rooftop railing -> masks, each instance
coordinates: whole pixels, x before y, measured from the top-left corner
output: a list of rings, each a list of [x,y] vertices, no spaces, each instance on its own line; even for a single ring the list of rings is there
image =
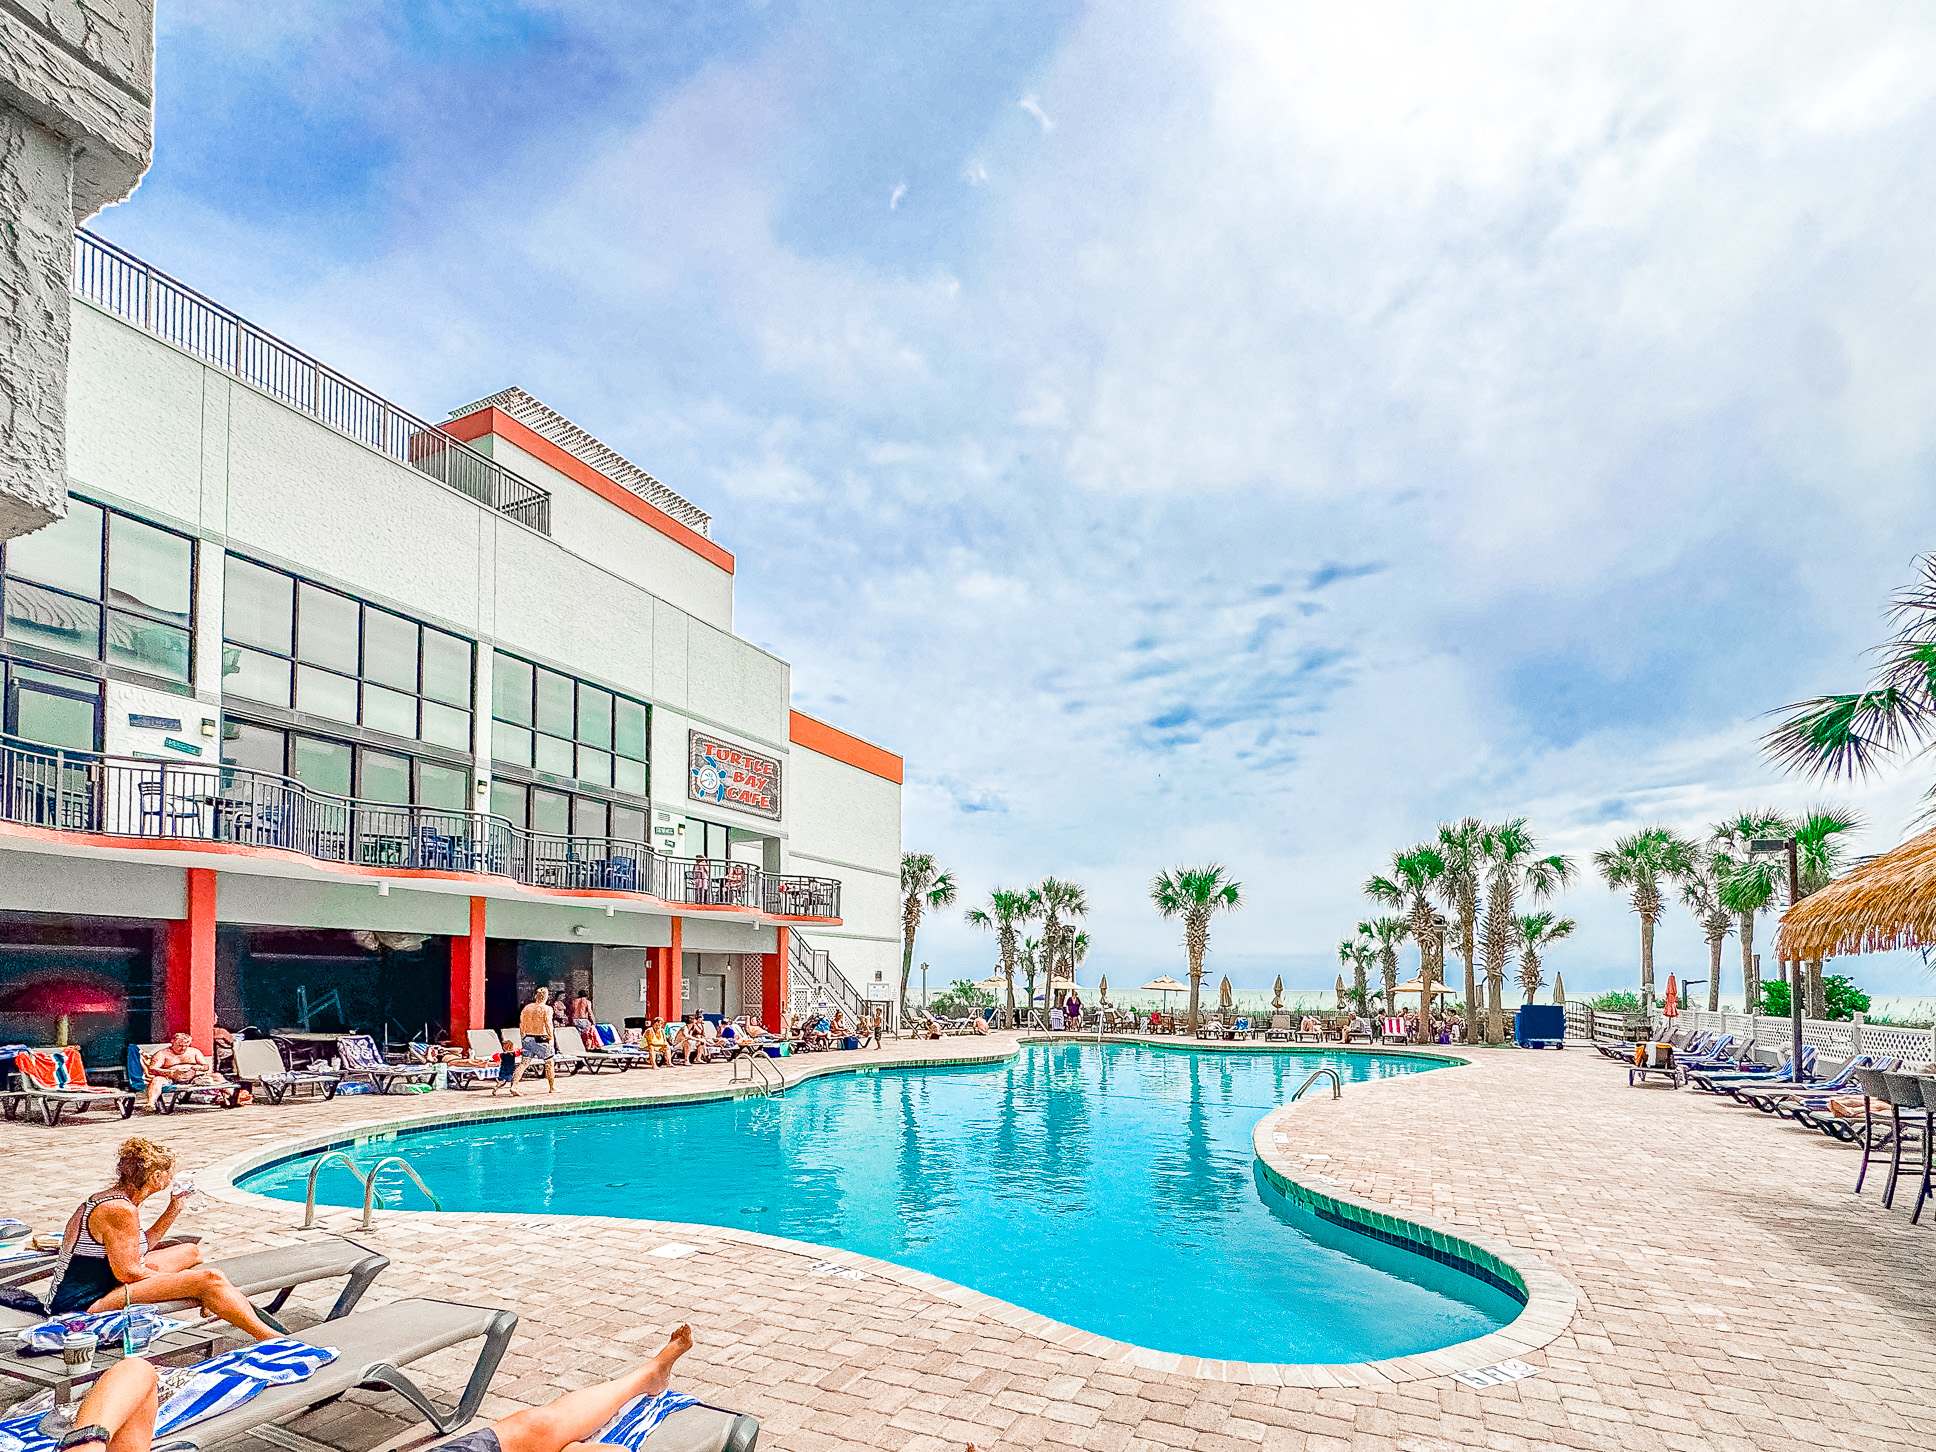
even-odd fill
[[[81,298],[264,391],[293,408],[544,534],[550,532],[550,496],[546,490],[515,474],[444,431],[402,409],[103,238],[83,229],[76,231],[72,291]]]
[[[214,763],[123,757],[62,749],[0,737],[0,821],[59,831],[140,840],[188,840],[289,851],[315,860],[368,867],[496,876],[549,889],[630,893],[688,906],[739,909],[783,916],[838,920],[841,883],[831,878],[768,872],[753,863],[662,856],[642,842],[609,836],[563,835],[526,831],[492,814],[367,801],[319,792],[292,778]]]

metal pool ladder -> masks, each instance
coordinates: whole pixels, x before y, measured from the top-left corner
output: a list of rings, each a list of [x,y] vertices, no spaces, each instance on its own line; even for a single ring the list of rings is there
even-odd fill
[[[1342,1092],[1341,1079],[1336,1068],[1326,1066],[1314,1070],[1290,1097],[1289,1102],[1296,1102],[1316,1081],[1325,1076],[1330,1076],[1332,1087],[1332,1096],[1334,1100],[1341,1099]]]
[[[747,1067],[746,1081],[750,1084],[754,1096],[783,1096],[786,1086],[784,1074],[775,1061],[761,1050],[749,1054],[736,1057],[731,1061],[731,1083],[741,1083],[740,1065],[744,1063]]]
[[[400,1155],[388,1155],[378,1161],[366,1175],[359,1170],[354,1160],[345,1152],[339,1150],[326,1153],[315,1161],[308,1171],[303,1229],[313,1228],[316,1220],[316,1185],[321,1170],[332,1162],[341,1162],[364,1188],[361,1229],[368,1231],[373,1227],[375,1192],[377,1178],[388,1166],[397,1165],[431,1202],[434,1209],[441,1211],[441,1203],[406,1159]]]

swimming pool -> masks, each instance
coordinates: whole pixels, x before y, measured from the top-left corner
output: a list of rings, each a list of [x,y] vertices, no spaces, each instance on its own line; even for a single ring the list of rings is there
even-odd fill
[[[1480,1336],[1513,1320],[1521,1304],[1508,1290],[1295,1205],[1264,1179],[1250,1143],[1253,1125],[1320,1065],[1335,1067],[1347,1083],[1434,1069],[1435,1060],[1398,1056],[1065,1043],[1026,1045],[1014,1059],[989,1065],[884,1069],[808,1079],[781,1096],[490,1119],[408,1130],[346,1147],[363,1164],[404,1152],[450,1210],[597,1214],[739,1227],[852,1250],[944,1277],[1083,1329],[1158,1350],[1229,1360],[1327,1364],[1405,1355]],[[312,1152],[243,1176],[241,1188],[300,1202]],[[318,1198],[338,1205],[360,1204],[360,1189],[338,1170],[320,1177]],[[386,1202],[425,1208],[423,1197],[399,1180]]]

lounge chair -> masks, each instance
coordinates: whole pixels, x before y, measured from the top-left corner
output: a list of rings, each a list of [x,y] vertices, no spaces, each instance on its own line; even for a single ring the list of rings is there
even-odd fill
[[[624,1067],[639,1065],[650,1065],[651,1057],[643,1048],[627,1045],[614,1025],[599,1022],[595,1027],[598,1043],[587,1046],[589,1053],[595,1057],[603,1055]]]
[[[1389,1016],[1383,1019],[1380,1028],[1380,1037],[1383,1042],[1404,1042],[1409,1040],[1411,1036],[1406,1030],[1402,1018]]]
[[[561,1026],[554,1029],[554,1058],[560,1069],[568,1065],[573,1073],[588,1071],[595,1074],[609,1066],[623,1070],[626,1066],[603,1054],[595,1055],[589,1053],[578,1030],[571,1026]]]
[[[337,1045],[342,1077],[348,1080],[366,1083],[378,1094],[390,1094],[400,1086],[420,1084],[428,1087],[436,1077],[437,1067],[431,1064],[394,1065],[385,1061],[369,1034],[342,1036]]]
[[[333,1099],[343,1076],[337,1071],[319,1068],[290,1069],[279,1046],[270,1038],[237,1039],[234,1048],[234,1077],[255,1092],[265,1094],[271,1104],[280,1104],[286,1096],[306,1088],[319,1092],[324,1099]]]
[[[183,1084],[164,1080],[155,1106],[161,1114],[171,1114],[184,1104],[203,1107],[232,1108],[238,1103],[243,1086],[220,1075],[209,1073],[193,1083]],[[130,1044],[127,1055],[127,1072],[130,1089],[139,1095],[145,1096],[149,1083],[147,1071],[148,1060],[168,1045],[158,1043]]]
[[[333,1321],[354,1309],[375,1279],[390,1263],[388,1258],[349,1239],[333,1236],[230,1256],[213,1262],[248,1298],[271,1297],[257,1306],[258,1313],[275,1326],[274,1318],[296,1288],[341,1277],[346,1281],[325,1319]],[[16,1293],[53,1274],[58,1258],[57,1252],[48,1252],[37,1262],[9,1261],[0,1271],[0,1288]],[[9,1305],[0,1307],[0,1334],[8,1334],[44,1319],[47,1313]],[[163,1314],[192,1308],[195,1303],[186,1301],[153,1306],[149,1308]]]
[[[1230,1039],[1249,1039],[1253,1037],[1251,1021],[1248,1016],[1240,1016],[1232,1024],[1229,1033]]]
[[[1854,1086],[1857,1069],[1872,1067],[1872,1061],[1868,1055],[1859,1055],[1848,1060],[1834,1076],[1814,1079],[1798,1085],[1791,1082],[1769,1082],[1765,1077],[1759,1081],[1733,1084],[1727,1087],[1728,1095],[1741,1103],[1750,1105],[1763,1112],[1790,1118],[1781,1112],[1784,1101],[1807,1099],[1846,1092]]]
[[[1793,1056],[1791,1051],[1784,1050],[1775,1065],[1746,1062],[1734,1069],[1714,1071],[1701,1069],[1691,1070],[1686,1075],[1687,1081],[1703,1092],[1726,1095],[1736,1085],[1772,1082],[1797,1083],[1792,1073]],[[1802,1057],[1802,1083],[1812,1078],[1817,1052],[1813,1045],[1804,1045]]]
[[[430,1081],[433,1087],[472,1088],[495,1083],[497,1072],[495,1057],[481,1061],[473,1057],[455,1058],[433,1050],[429,1042],[412,1040],[406,1052],[406,1064],[428,1066],[434,1071]],[[439,1071],[443,1077],[443,1085],[438,1085],[436,1075]]]
[[[1292,1015],[1284,1012],[1273,1012],[1270,1023],[1265,1031],[1266,1041],[1291,1041],[1293,1034]]]
[[[55,1127],[64,1112],[82,1113],[94,1107],[117,1108],[124,1120],[132,1115],[137,1097],[132,1091],[91,1084],[78,1047],[70,1045],[52,1048],[16,1051],[12,1059],[13,1086],[0,1095],[0,1106],[7,1120],[13,1120],[19,1110],[38,1111],[47,1127]]]
[[[1663,1042],[1674,1048],[1677,1056],[1683,1053],[1696,1058],[1707,1051],[1716,1036],[1713,1031],[1698,1031],[1683,1039],[1683,1029],[1675,1028],[1668,1031],[1664,1035],[1644,1042]],[[1592,1045],[1602,1056],[1623,1064],[1631,1063],[1634,1051],[1642,1041],[1596,1041]]]

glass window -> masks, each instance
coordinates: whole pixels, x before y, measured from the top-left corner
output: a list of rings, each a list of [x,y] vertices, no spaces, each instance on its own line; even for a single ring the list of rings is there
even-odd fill
[[[351,678],[305,665],[297,668],[296,703],[297,709],[349,723],[357,720],[357,685]]]
[[[619,697],[615,703],[614,749],[621,755],[644,761],[647,757],[646,734],[647,713],[645,707],[638,703]]]
[[[353,675],[358,671],[358,608],[355,601],[304,582],[300,585],[298,595],[298,655],[301,660]]]
[[[187,538],[115,513],[109,520],[109,600],[116,605],[129,606],[185,626],[189,623],[192,598],[192,543]]]
[[[364,632],[362,675],[365,679],[414,694],[418,687],[418,642],[419,628],[415,623],[378,609],[365,606],[363,614]]]
[[[469,805],[470,773],[466,769],[450,767],[420,760],[417,764],[418,778],[418,802],[423,805],[450,811],[466,811]]]
[[[642,810],[614,805],[611,810],[610,835],[617,841],[628,844],[643,845],[646,837],[646,825],[645,814]]]
[[[610,692],[580,682],[578,686],[578,719],[577,740],[601,748],[609,748],[612,740],[612,697]]]
[[[151,672],[184,683],[189,680],[189,638],[188,631],[118,610],[110,610],[107,634],[107,659],[110,664]]]
[[[649,795],[647,765],[643,762],[620,757],[615,759],[614,788],[640,797]]]
[[[11,733],[23,739],[52,746],[80,750],[95,750],[99,747],[100,688],[88,681],[15,666],[11,703]]]
[[[7,542],[5,565],[7,574],[99,599],[102,587],[102,542],[103,512],[99,506],[69,497],[67,515],[58,522]]]
[[[538,832],[568,836],[570,815],[569,798],[561,793],[534,789],[529,793],[531,830]]]
[[[526,728],[494,720],[492,736],[492,756],[498,760],[527,767],[532,764],[533,733]]]
[[[422,705],[422,740],[468,752],[471,746],[471,718],[469,713],[426,700]]]
[[[539,734],[534,740],[534,764],[538,769],[569,777],[574,771],[574,753],[572,743],[555,737]]]
[[[426,627],[423,631],[422,691],[426,696],[468,710],[472,704],[472,644],[466,640]]]
[[[603,838],[608,835],[609,817],[607,804],[591,798],[578,797],[573,800],[572,814],[573,834],[577,836]]]
[[[537,672],[536,697],[536,723],[538,730],[569,739],[573,734],[573,683],[569,678],[541,669]]]
[[[291,704],[291,666],[287,659],[229,644],[223,648],[223,691],[259,701],[287,707]]]
[[[14,578],[5,582],[4,603],[4,634],[12,642],[93,658],[100,657],[100,606]]]
[[[231,555],[225,561],[223,604],[223,624],[225,638],[286,655],[292,652],[294,582],[290,577]]]
[[[417,701],[415,697],[373,685],[365,685],[363,689],[363,725],[399,735],[413,737],[417,735]]]
[[[612,758],[609,753],[593,750],[587,747],[579,747],[577,753],[577,778],[589,784],[607,786],[612,784]]]
[[[533,666],[498,652],[493,659],[492,678],[493,714],[499,719],[525,726],[532,725]]]
[[[359,752],[360,777],[358,795],[367,800],[395,805],[407,805],[410,801],[410,758],[401,755],[375,751],[365,748]]]
[[[281,731],[247,722],[228,720],[223,725],[222,762],[266,774],[281,776],[285,770],[285,736]]]
[[[292,737],[291,774],[315,791],[349,797],[352,790],[352,749],[347,743],[302,735]]]
[[[492,814],[506,818],[513,826],[521,828],[525,825],[527,804],[527,790],[522,784],[506,781],[493,781],[491,790],[490,807]]]

